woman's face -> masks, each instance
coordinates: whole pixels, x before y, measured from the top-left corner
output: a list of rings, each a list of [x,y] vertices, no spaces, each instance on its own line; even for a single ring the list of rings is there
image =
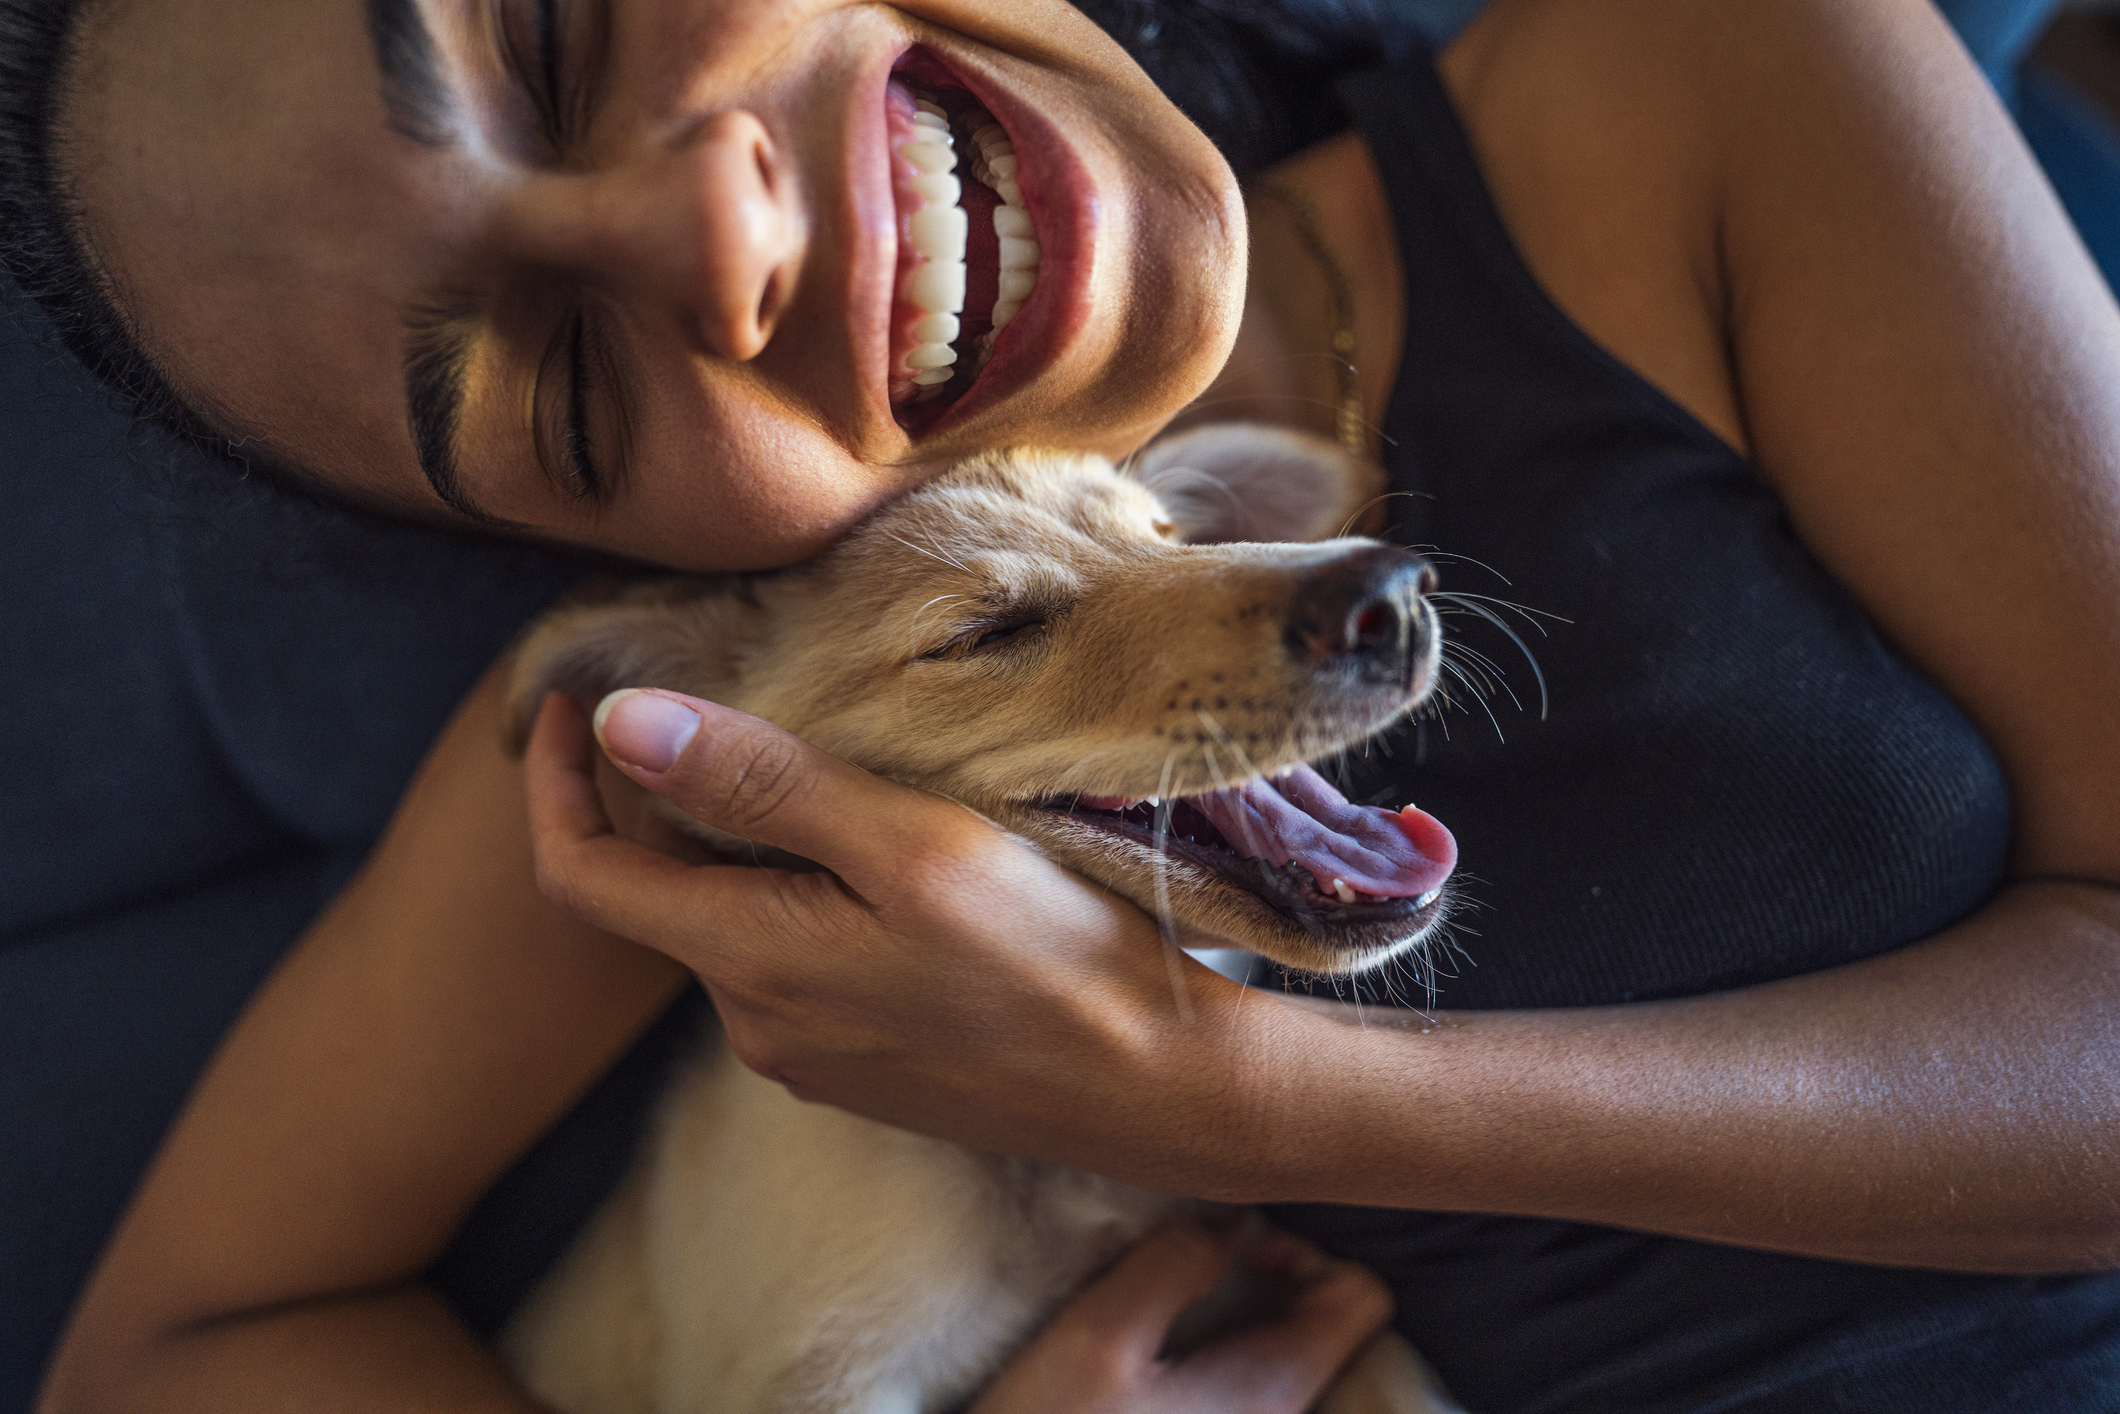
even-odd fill
[[[115,0],[90,22],[69,127],[87,232],[148,353],[213,423],[340,493],[413,515],[489,517],[555,537],[691,569],[759,568],[802,559],[892,496],[982,448],[1037,443],[1118,453],[1130,450],[1200,390],[1222,363],[1241,311],[1244,223],[1235,184],[1215,151],[1092,24],[1057,0],[413,0]],[[957,109],[983,103],[1015,146],[1020,197],[1042,251],[1034,285],[968,390],[951,402],[903,403],[906,330],[917,317],[901,277],[909,199],[900,157],[908,90]],[[982,243],[965,256],[979,304]]]

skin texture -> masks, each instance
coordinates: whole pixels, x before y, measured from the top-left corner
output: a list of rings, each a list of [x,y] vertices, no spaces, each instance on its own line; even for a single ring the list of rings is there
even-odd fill
[[[311,1385],[338,1389],[342,1408],[514,1406],[470,1344],[410,1282],[481,1187],[661,1005],[682,974],[531,897],[530,873],[577,918],[661,949],[707,980],[743,1058],[802,1093],[925,1131],[1215,1197],[1321,1199],[1560,1216],[1856,1260],[2003,1272],[2079,1271],[2120,1263],[2120,1205],[2108,1180],[2120,1143],[2120,759],[2109,749],[2120,686],[2120,318],[2009,124],[1938,18],[1919,0],[1501,0],[1444,59],[1505,220],[1546,289],[1591,335],[1760,462],[1806,543],[1990,739],[2009,779],[2016,831],[2009,884],[1987,908],[1939,937],[1864,964],[1727,995],[1597,1011],[1447,1016],[1434,1025],[1361,1026],[1189,973],[1194,1021],[1177,1016],[1153,926],[952,805],[876,780],[711,703],[685,756],[661,762],[614,712],[605,735],[632,779],[720,827],[824,861],[837,876],[698,868],[639,846],[603,806],[585,715],[561,699],[547,706],[527,762],[535,844],[523,824],[523,781],[498,753],[491,695],[467,703],[366,874],[269,986],[219,1055],[107,1255],[46,1394],[45,1409],[247,1407]],[[1253,303],[1297,352],[1318,321],[1268,277]],[[454,908],[519,924],[507,938],[455,928]],[[467,894],[457,874],[473,858],[497,861]],[[906,975],[953,979],[908,996]],[[1364,304],[1376,276],[1351,265]]]

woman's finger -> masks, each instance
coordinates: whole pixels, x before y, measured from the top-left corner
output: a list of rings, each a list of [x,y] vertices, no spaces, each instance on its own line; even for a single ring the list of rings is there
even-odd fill
[[[1232,1410],[1307,1409],[1389,1319],[1394,1306],[1388,1290],[1376,1276],[1355,1264],[1333,1261],[1297,1238],[1269,1231],[1246,1260],[1255,1269],[1278,1276],[1297,1276],[1301,1287],[1288,1308],[1277,1318],[1229,1335],[1186,1358],[1171,1374],[1200,1407]]]
[[[544,893],[599,928],[668,951],[695,969],[712,972],[712,960],[696,956],[704,929],[719,921],[718,935],[740,942],[754,935],[768,908],[778,906],[788,877],[776,871],[724,866],[691,866],[622,836],[613,830],[593,777],[588,717],[570,697],[554,692],[544,702],[525,750],[524,769],[538,882]]]
[[[1104,1346],[1129,1368],[1153,1363],[1175,1318],[1182,1310],[1211,1293],[1233,1264],[1240,1239],[1237,1229],[1217,1231],[1190,1219],[1171,1219],[1138,1242],[1113,1268],[1088,1287],[1064,1311],[1057,1324],[1067,1324]]]
[[[632,779],[712,827],[819,862],[866,898],[898,877],[904,859],[930,831],[957,832],[972,818],[944,800],[875,777],[756,717],[705,700],[656,689],[615,692],[598,706],[595,726],[606,753]]]

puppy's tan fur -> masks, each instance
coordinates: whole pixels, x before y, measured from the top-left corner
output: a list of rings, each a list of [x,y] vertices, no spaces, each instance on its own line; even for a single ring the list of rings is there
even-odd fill
[[[1284,648],[1290,598],[1305,575],[1373,542],[1263,543],[1331,535],[1370,492],[1369,470],[1316,440],[1254,428],[1211,428],[1164,443],[1124,475],[1100,458],[1028,450],[980,458],[885,509],[816,561],[771,576],[666,581],[548,616],[523,643],[511,690],[519,724],[554,687],[592,702],[615,688],[650,685],[706,697],[763,717],[869,770],[956,798],[1176,926],[1187,945],[1241,948],[1311,972],[1357,972],[1419,943],[1441,909],[1319,928],[1199,867],[1047,808],[1056,798],[1190,796],[1287,768],[1364,740],[1413,708],[1435,672],[1433,620],[1413,689],[1322,678]],[[1073,1288],[1172,1208],[1174,1200],[1051,1166],[976,1154],[790,1098],[716,1045],[671,1089],[657,1134],[626,1184],[514,1324],[506,1344],[532,1389],[569,1414],[937,1410],[962,1402]],[[1333,1409],[1435,1410],[1409,1350],[1385,1340],[1335,1389]],[[680,822],[720,847],[749,848],[686,817]]]

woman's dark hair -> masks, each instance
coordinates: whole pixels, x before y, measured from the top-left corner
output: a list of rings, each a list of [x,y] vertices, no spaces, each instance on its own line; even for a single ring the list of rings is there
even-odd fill
[[[219,451],[226,446],[176,393],[141,348],[124,316],[111,301],[93,251],[83,236],[74,197],[66,181],[63,137],[53,124],[74,83],[73,42],[81,17],[95,0],[0,0],[0,265],[19,292],[35,302],[67,348],[137,416],[170,429],[188,441]]]
[[[1422,34],[1391,0],[1075,0],[1076,5],[1125,47],[1172,100],[1218,145],[1240,178],[1246,179],[1273,163],[1344,129],[1349,120],[1334,94],[1334,82],[1350,72],[1383,59],[1400,57]]]
[[[1334,78],[1403,47],[1412,29],[1392,16],[1388,0],[1078,0],[1085,12],[1130,51],[1179,106],[1221,147],[1241,177],[1335,132],[1346,123],[1331,92]],[[69,188],[62,133],[53,124],[75,81],[73,47],[78,25],[95,0],[0,0],[0,265],[22,294],[37,303],[68,349],[138,415],[207,448],[226,448],[204,420],[180,398],[141,348],[128,321],[111,299]]]

